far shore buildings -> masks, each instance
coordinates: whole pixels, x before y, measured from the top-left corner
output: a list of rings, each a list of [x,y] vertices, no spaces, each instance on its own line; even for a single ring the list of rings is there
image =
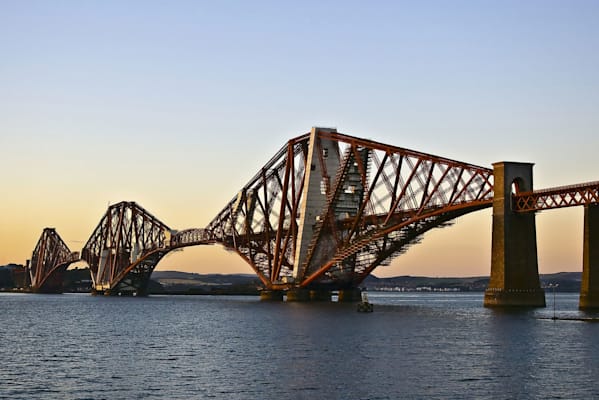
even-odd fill
[[[25,288],[29,286],[29,275],[24,265],[11,263],[6,265],[0,266],[0,290],[15,289],[21,289]]]

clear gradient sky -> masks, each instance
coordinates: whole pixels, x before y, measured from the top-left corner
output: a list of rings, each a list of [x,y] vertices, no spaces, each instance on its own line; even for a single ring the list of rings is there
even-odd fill
[[[491,163],[503,160],[533,162],[536,189],[599,179],[599,1],[295,1],[57,1],[0,0],[0,265],[12,262],[25,263],[45,226],[55,227],[72,250],[80,250],[110,204],[125,200],[136,201],[174,229],[205,226],[270,157],[290,138],[309,131],[312,126],[335,126],[341,132],[490,167]],[[491,212],[487,210],[460,218],[453,227],[429,232],[421,243],[386,267],[375,270],[377,276],[405,275],[454,276],[488,275],[490,270]],[[582,270],[582,208],[549,211],[536,216],[540,273]],[[241,259],[219,247],[186,249],[166,257],[157,268],[201,272],[252,272]]]

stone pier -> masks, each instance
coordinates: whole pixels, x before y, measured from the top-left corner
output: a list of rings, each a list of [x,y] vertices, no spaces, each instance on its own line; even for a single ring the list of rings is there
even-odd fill
[[[583,310],[588,309],[599,309],[599,204],[591,204],[584,207],[584,226],[583,249],[583,269],[579,304],[579,308]]]
[[[338,298],[338,302],[360,302],[361,300],[361,290],[358,288],[352,288],[350,289],[345,289],[339,290]]]
[[[283,301],[284,293],[283,291],[279,290],[262,290],[260,293],[260,299],[263,301]]]
[[[484,305],[488,307],[518,306],[523,307],[545,307],[545,296],[539,281],[536,236],[535,213],[516,213],[512,211],[512,188],[517,192],[533,191],[532,163],[501,162],[493,164],[494,170],[494,185],[491,274],[489,286],[485,293]]]
[[[306,302],[310,301],[310,291],[306,289],[300,288],[296,288],[298,289],[289,289],[286,293],[286,301],[289,302]]]

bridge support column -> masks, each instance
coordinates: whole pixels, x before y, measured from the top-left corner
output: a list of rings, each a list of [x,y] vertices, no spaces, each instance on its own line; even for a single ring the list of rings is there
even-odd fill
[[[310,291],[306,289],[300,288],[296,288],[298,289],[289,289],[286,293],[286,300],[289,302],[306,302],[310,301]]]
[[[583,269],[579,305],[579,309],[595,309],[599,308],[599,204],[592,204],[584,207],[584,226],[583,249]]]
[[[317,301],[330,302],[331,300],[332,294],[330,290],[318,289],[314,290],[310,290],[310,301]]]
[[[323,289],[311,289],[298,288],[294,289],[289,289],[287,292],[287,302],[299,302],[322,301],[331,301],[331,291]]]
[[[358,288],[353,288],[349,289],[345,289],[339,290],[338,298],[338,302],[345,302],[349,303],[354,302],[360,302],[361,300],[361,290]]]
[[[260,293],[260,299],[263,301],[283,301],[283,291],[277,290],[262,290]]]
[[[494,193],[493,208],[491,273],[489,286],[485,293],[484,305],[488,307],[516,306],[527,307],[545,307],[545,296],[539,281],[536,236],[535,213],[516,213],[512,211],[512,186],[517,192],[533,190],[532,164],[528,163],[500,162],[494,164]]]

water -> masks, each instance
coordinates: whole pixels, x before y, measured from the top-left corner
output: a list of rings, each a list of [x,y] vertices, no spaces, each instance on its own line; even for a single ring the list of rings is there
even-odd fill
[[[109,298],[75,294],[55,295],[0,294],[0,398],[21,399],[406,399],[488,398],[497,399],[599,399],[599,323],[542,319],[553,315],[551,293],[547,294],[548,308],[519,312],[502,312],[482,307],[482,294],[395,294],[369,293],[376,312],[369,314],[356,313],[354,305],[331,304],[265,303],[251,297],[156,296],[146,298]],[[588,316],[577,311],[578,296],[574,294],[557,294],[557,316]]]

